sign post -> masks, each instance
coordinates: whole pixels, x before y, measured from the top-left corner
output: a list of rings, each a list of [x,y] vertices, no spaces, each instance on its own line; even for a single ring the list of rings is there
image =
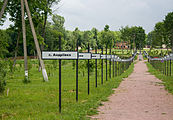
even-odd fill
[[[111,80],[111,58],[112,60],[111,51],[111,46],[110,49],[110,53],[109,53],[111,57],[109,60],[109,77]]]
[[[164,62],[165,68],[165,72],[164,72],[166,76],[166,59]]]
[[[42,59],[51,60],[58,60],[56,59],[61,60],[65,60],[74,59],[72,60],[77,59],[77,55],[79,54],[75,51],[42,51]]]
[[[169,64],[168,66],[169,62],[170,61],[166,60],[167,64],[167,77],[168,75],[168,70],[169,72],[168,68]]]
[[[96,65],[95,72],[95,81],[96,83],[95,84],[97,89],[97,58],[95,61],[95,67]],[[95,53],[97,54],[97,46],[95,49]]]
[[[61,58],[59,61],[59,111],[61,114]],[[59,51],[61,51],[61,36],[59,36]]]
[[[113,77],[115,77],[114,66],[115,60],[114,62],[115,56],[112,57],[113,67]]]
[[[79,59],[84,60],[88,60],[92,58],[91,55],[91,53],[79,53]]]
[[[103,58],[101,61],[101,84],[103,84]],[[103,54],[103,47],[102,49],[102,56]]]
[[[171,64],[171,58],[170,61],[170,77],[172,75],[171,70],[172,70],[171,67],[172,67]]]
[[[76,101],[78,101],[78,60],[79,56],[78,58],[79,54],[80,53],[78,53],[76,61]],[[77,40],[76,46],[77,48],[77,53],[78,51],[78,41],[79,37]]]
[[[107,44],[106,46],[106,82],[107,80]]]
[[[117,56],[113,55],[111,55],[111,48],[108,56],[107,49],[107,45],[106,48],[106,54],[104,54],[103,49],[102,47],[102,51],[101,55],[99,54],[97,54],[97,46],[95,49],[95,54],[91,54],[90,51],[90,47],[88,42],[88,53],[79,53],[78,50],[78,40],[80,39],[77,39],[76,47],[77,47],[76,51],[61,51],[61,36],[59,36],[59,51],[42,51],[42,59],[49,60],[59,60],[59,111],[61,114],[61,106],[62,106],[61,102],[62,98],[61,99],[62,91],[62,87],[61,68],[62,60],[76,60],[76,101],[78,101],[78,94],[79,90],[78,81],[78,71],[79,59],[88,60],[88,96],[90,93],[90,59],[95,59],[95,66],[96,64],[95,73],[95,85],[96,89],[98,87],[97,74],[97,59],[101,59],[101,84],[103,84],[103,62],[104,64],[103,60],[107,61],[106,62],[106,81],[108,80],[107,77],[108,71],[107,60],[111,61],[110,62],[110,70],[109,72],[110,78],[112,77],[111,74],[112,74],[111,71],[112,67],[113,67],[113,77],[120,75],[124,72],[124,70],[128,68],[131,62],[130,60],[133,60],[133,58],[126,60],[121,59]],[[169,61],[168,60],[166,64],[166,60],[165,58],[164,65],[165,75],[169,73],[168,70]],[[111,65],[112,63],[114,65],[112,66]],[[171,62],[170,60],[170,64],[171,66]],[[170,70],[171,72],[171,68],[170,66]],[[152,61],[151,61],[152,63],[154,62]],[[171,76],[171,73],[170,74]]]
[[[89,71],[90,73],[89,68],[89,58],[88,60],[88,96],[90,93],[90,84]],[[90,47],[88,42],[88,54],[90,51]]]

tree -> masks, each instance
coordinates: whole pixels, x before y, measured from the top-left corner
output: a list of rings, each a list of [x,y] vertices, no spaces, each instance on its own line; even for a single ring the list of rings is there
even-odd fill
[[[101,36],[100,36],[102,47],[104,46],[104,45],[109,47],[110,49],[113,45],[113,42],[115,38],[114,33],[113,32],[109,30],[109,26],[107,25],[105,25],[104,30],[105,31],[101,31]]]
[[[66,32],[65,31],[64,25],[65,21],[64,17],[61,16],[56,14],[57,15],[53,15],[52,19],[53,23],[52,26],[53,24],[53,29],[54,29],[62,33]]]
[[[25,15],[24,8],[24,2],[25,1],[21,0],[21,8],[22,18],[21,16],[22,22],[22,26],[23,40],[24,56],[24,61],[25,73],[25,77],[24,82],[28,83],[26,82],[30,81],[28,79],[28,68],[27,57],[27,53],[26,40],[26,33],[25,20],[24,15],[25,17],[24,13]]]
[[[82,42],[86,49],[89,42],[91,48],[95,48],[96,44],[96,40],[94,38],[94,33],[93,35],[91,31],[84,31],[83,34],[82,38],[83,42]]]
[[[146,41],[146,45],[150,46],[151,49],[153,45],[154,32],[155,31],[152,31],[148,33]]]
[[[98,49],[99,46],[99,41],[98,41],[98,30],[96,28],[92,28],[91,32],[93,37],[93,42],[94,44],[93,44],[93,47],[94,47]],[[94,43],[95,42],[95,43]]]
[[[172,50],[172,54],[173,52],[173,12],[171,12],[167,14],[164,21],[164,25],[168,36],[169,41],[170,39]]]
[[[3,5],[1,5],[2,3],[1,1],[0,5],[2,6],[0,13],[0,21],[2,19],[4,12],[8,2],[8,0],[4,0],[4,1]]]
[[[43,10],[44,10],[43,17],[44,15],[44,20],[42,28],[42,36],[44,39],[45,41],[46,27],[47,22],[48,14],[52,14],[52,9],[51,8],[55,2],[55,4],[57,4],[61,1],[59,0],[41,0],[46,4],[42,5],[45,6]],[[42,43],[42,48],[43,50],[43,46],[44,46]]]
[[[8,42],[10,38],[8,34],[7,34],[5,30],[0,30],[0,37],[1,35],[0,40],[0,58],[4,58],[8,52],[7,46],[8,48]]]
[[[162,49],[162,45],[165,44],[168,46],[166,36],[165,32],[166,34],[164,24],[163,22],[159,22],[157,23],[156,24],[154,30],[155,35],[154,33],[155,37],[155,38],[153,42],[158,46],[160,46]]]
[[[143,48],[145,44],[145,36],[146,38],[145,34],[145,30],[141,27],[133,26],[129,28],[127,25],[124,29],[123,26],[120,31],[121,33],[121,39],[124,39],[124,41],[129,41],[134,50]]]
[[[24,1],[26,8],[26,9],[28,16],[31,28],[34,39],[35,44],[37,52],[39,58],[40,64],[42,68],[42,72],[44,80],[44,81],[48,81],[48,78],[44,63],[42,59],[41,58],[41,53],[39,45],[37,38],[37,37],[34,27],[32,19],[30,12],[30,11],[27,0],[24,0]]]

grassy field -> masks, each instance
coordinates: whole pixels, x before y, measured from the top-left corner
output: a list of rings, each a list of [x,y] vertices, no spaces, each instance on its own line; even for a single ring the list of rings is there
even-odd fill
[[[155,69],[151,64],[147,63],[148,68],[150,73],[154,75],[159,79],[162,80],[166,90],[167,90],[171,93],[173,94],[173,70],[172,71],[172,76],[168,76],[162,75],[164,74],[160,71]],[[173,64],[172,63],[172,68],[173,68]]]
[[[80,101],[76,102],[75,97],[75,69],[73,68],[72,61],[63,61],[62,72],[62,113],[60,114],[58,110],[58,102],[59,104],[58,97],[58,68],[50,67],[50,64],[52,64],[52,61],[45,61],[46,66],[49,77],[50,82],[43,82],[42,74],[38,70],[38,61],[32,60],[29,61],[30,65],[29,66],[30,70],[29,71],[30,80],[31,82],[27,84],[23,84],[24,74],[23,61],[17,61],[16,69],[14,73],[8,74],[6,90],[3,95],[0,95],[0,120],[33,120],[37,119],[38,120],[55,120],[59,119],[66,120],[81,120],[90,119],[86,117],[97,113],[97,107],[100,106],[102,101],[106,101],[108,96],[112,94],[113,92],[112,88],[117,88],[123,78],[128,77],[132,72],[134,67],[133,63],[128,70],[127,70],[120,76],[115,77],[105,82],[105,62],[104,65],[104,82],[101,86],[101,69],[98,70],[98,86],[99,87],[95,88],[95,72],[91,73],[90,80],[90,95],[87,95],[87,72],[85,69],[85,75],[84,77],[80,69],[79,80],[79,100]],[[9,93],[7,97],[7,91],[9,88]],[[54,65],[59,64],[55,61]]]

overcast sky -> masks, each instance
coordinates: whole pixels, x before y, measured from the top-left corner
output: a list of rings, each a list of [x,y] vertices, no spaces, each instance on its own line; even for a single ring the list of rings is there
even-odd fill
[[[173,0],[61,0],[61,3],[57,6],[53,6],[56,8],[60,7],[59,8],[55,13],[60,14],[60,15],[65,17],[65,25],[66,29],[70,30],[74,30],[77,26],[80,30],[89,30],[95,27],[100,30],[104,30],[103,29],[106,23],[107,24],[109,25],[111,30],[118,30],[123,26],[141,26],[145,29],[147,33],[153,30],[155,23],[156,23],[163,20],[168,12],[172,12],[173,10]],[[3,28],[6,26],[8,26],[9,22],[6,22]]]
[[[106,23],[109,25],[111,30],[118,30],[123,26],[127,26],[125,25],[132,26],[141,26],[145,29],[147,33],[153,30],[154,25],[158,22],[163,20],[168,12],[172,12],[173,10],[173,0],[62,0],[61,3],[60,7],[57,13],[65,17],[66,22],[65,23],[65,27],[70,30],[74,30],[76,26],[77,27],[81,30],[87,30],[93,28],[91,27],[95,27],[100,30],[104,30],[103,29]]]

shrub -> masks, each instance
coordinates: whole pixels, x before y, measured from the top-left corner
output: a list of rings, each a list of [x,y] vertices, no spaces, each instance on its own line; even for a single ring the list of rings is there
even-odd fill
[[[3,93],[5,89],[6,83],[5,78],[7,74],[8,69],[7,68],[7,63],[5,61],[1,60],[0,61],[0,93]]]

